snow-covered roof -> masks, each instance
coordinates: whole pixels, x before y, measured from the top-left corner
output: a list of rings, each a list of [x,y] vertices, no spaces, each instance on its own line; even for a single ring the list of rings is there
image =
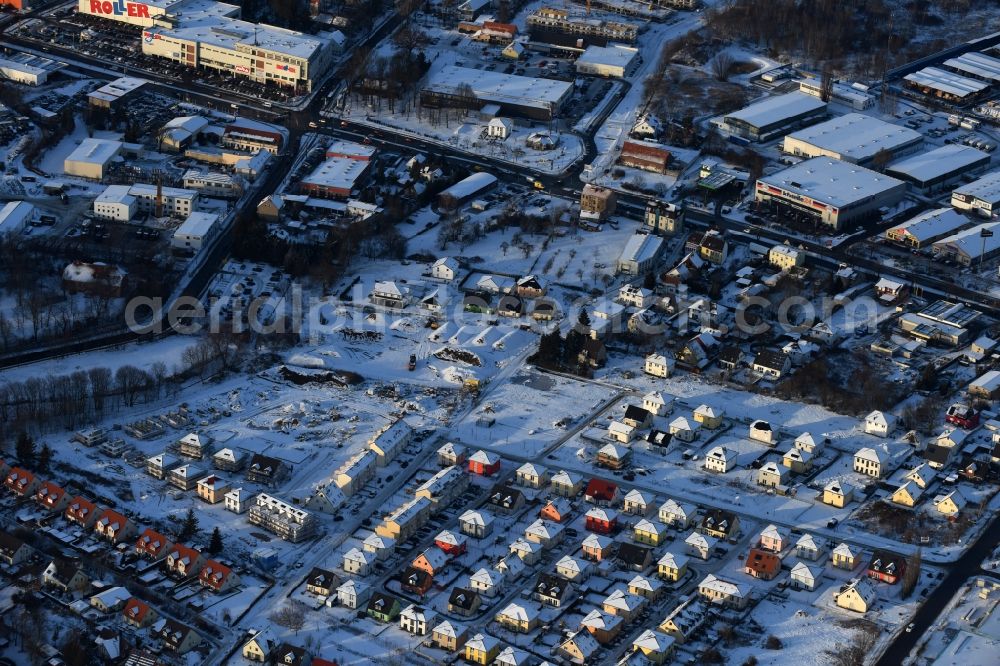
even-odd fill
[[[497,177],[491,174],[484,172],[477,172],[469,176],[448,188],[441,193],[441,196],[450,196],[456,199],[464,199],[473,195],[493,185],[497,182]]]
[[[857,113],[848,113],[809,127],[803,128],[788,135],[786,141],[799,141],[830,152],[847,161],[861,163],[869,160],[881,150],[893,151],[922,141],[923,137],[921,133],[906,127],[889,123],[869,115]]]
[[[577,68],[580,64],[601,66],[620,67],[627,70],[638,56],[638,49],[620,44],[611,43],[607,46],[589,45],[577,60]]]
[[[943,177],[951,173],[990,163],[990,155],[975,148],[956,143],[945,145],[921,154],[904,159],[893,164],[886,169],[886,173],[918,183],[925,183],[939,177]]]
[[[981,52],[972,51],[944,61],[943,66],[957,70],[974,78],[991,81],[995,84],[1000,82],[1000,60]]]
[[[713,574],[708,574],[704,580],[700,583],[699,588],[710,589],[728,597],[743,598],[747,596],[749,592],[749,586],[742,586],[736,583],[723,579],[717,577]]]
[[[635,262],[641,264],[657,256],[663,247],[664,239],[660,236],[649,234],[635,234],[629,238],[624,247],[620,256],[619,261],[626,262]]]
[[[768,97],[747,106],[726,116],[727,120],[733,119],[741,121],[752,127],[763,128],[809,113],[823,109],[828,105],[817,97],[797,92],[791,92],[786,94]]]
[[[656,564],[667,567],[679,569],[685,566],[689,562],[689,558],[682,553],[677,553],[670,551],[666,551]]]
[[[989,88],[990,84],[950,72],[937,67],[926,67],[918,71],[907,75],[903,78],[908,82],[945,93],[960,98],[979,93]]]
[[[770,186],[791,194],[809,198],[821,203],[838,208],[844,208],[880,195],[887,191],[904,185],[901,181],[847,162],[828,157],[815,157],[771,175],[766,175],[758,179],[758,188]]]
[[[513,103],[525,106],[548,108],[559,103],[572,89],[572,83],[539,77],[510,75],[497,72],[450,65],[446,65],[428,76],[424,89],[445,94],[454,94],[462,86],[468,83],[479,100],[497,103]]]
[[[1000,203],[1000,171],[994,171],[972,182],[956,188],[953,192],[954,195],[961,195],[968,199],[975,199],[994,204]]]

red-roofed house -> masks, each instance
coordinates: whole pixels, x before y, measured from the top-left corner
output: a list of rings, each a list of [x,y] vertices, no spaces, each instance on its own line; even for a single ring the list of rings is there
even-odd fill
[[[611,482],[595,478],[590,480],[585,491],[585,499],[589,502],[601,506],[609,506],[614,503],[617,498],[618,490],[617,485]]]
[[[66,508],[65,513],[66,519],[85,528],[90,528],[96,519],[98,511],[96,505],[81,496],[77,496],[71,500]]]
[[[35,499],[38,504],[51,512],[62,511],[66,508],[69,499],[65,490],[60,487],[51,481],[48,481],[40,485],[35,495]]]
[[[137,555],[155,560],[165,556],[173,545],[171,541],[163,535],[147,527],[139,537],[135,546],[135,551]]]
[[[484,476],[491,476],[499,472],[501,464],[501,459],[499,455],[482,450],[478,450],[468,459],[468,470],[472,473]]]
[[[239,577],[229,568],[213,560],[207,560],[199,575],[199,581],[202,586],[209,588],[216,592],[224,592],[239,584]]]
[[[23,497],[32,494],[39,485],[39,481],[34,474],[22,468],[14,467],[9,472],[5,480],[5,486],[8,490],[16,495]]]
[[[170,551],[166,559],[165,564],[168,571],[174,574],[185,577],[193,575],[200,567],[203,561],[203,557],[201,553],[195,549],[189,547],[182,544],[176,544]]]
[[[132,537],[135,533],[135,527],[131,521],[123,515],[110,509],[105,509],[99,516],[95,524],[94,528],[98,535],[114,543],[120,543]]]
[[[137,598],[133,597],[126,604],[123,610],[123,617],[126,623],[138,628],[143,628],[152,624],[158,617],[157,612],[147,604]]]

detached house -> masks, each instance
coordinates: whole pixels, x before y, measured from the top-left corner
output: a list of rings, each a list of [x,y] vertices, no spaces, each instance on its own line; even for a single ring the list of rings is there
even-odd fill
[[[325,598],[335,594],[337,586],[339,582],[337,576],[332,572],[318,567],[314,567],[306,578],[306,590],[311,594]]]
[[[464,657],[466,661],[483,666],[493,663],[500,651],[500,642],[488,634],[478,633],[466,641]]]
[[[735,536],[739,534],[739,520],[737,516],[730,512],[719,509],[711,509],[706,512],[698,527],[698,532],[720,539],[727,539]]]
[[[448,442],[441,446],[437,451],[438,464],[442,467],[459,466],[464,466],[467,459],[467,453],[464,446]]]
[[[541,573],[538,576],[532,589],[532,598],[545,605],[555,608],[561,608],[569,596],[572,590],[572,584],[565,579],[561,577],[546,573]]]
[[[525,499],[524,495],[520,490],[504,484],[499,484],[492,489],[489,496],[488,501],[491,510],[502,515],[510,515],[521,510],[525,503]]]
[[[582,491],[584,484],[583,477],[576,473],[560,470],[551,478],[551,488],[552,492],[559,496],[571,498],[575,497]]]
[[[469,588],[473,591],[485,597],[495,597],[502,593],[505,587],[503,575],[496,571],[484,568],[481,568],[469,577]]]
[[[814,591],[820,577],[820,572],[810,567],[802,562],[797,562],[791,570],[790,579],[794,588]]]
[[[813,465],[812,454],[807,451],[793,447],[783,454],[782,464],[793,473],[798,474],[806,474],[811,470]]]
[[[619,589],[614,591],[607,596],[602,604],[603,610],[608,613],[622,618],[626,623],[632,621],[642,610],[648,602],[644,597],[633,595]]]
[[[66,491],[51,481],[48,481],[41,484],[35,493],[35,500],[39,506],[48,511],[53,512],[62,512],[68,504],[69,498]]]
[[[669,434],[674,438],[680,441],[688,443],[693,442],[697,437],[697,424],[693,425],[687,418],[680,416],[670,422],[669,427]]]
[[[97,517],[98,510],[95,504],[86,499],[81,496],[77,496],[70,501],[67,506],[65,512],[65,516],[67,520],[80,526],[86,529],[91,528]]]
[[[698,587],[699,594],[714,603],[718,603],[728,607],[739,609],[744,608],[748,605],[751,588],[717,577],[713,574],[708,574]]]
[[[482,602],[480,595],[474,590],[459,587],[455,587],[452,591],[449,597],[448,604],[448,612],[468,617],[476,613]]]
[[[483,476],[492,476],[500,471],[501,462],[501,458],[496,454],[483,450],[478,450],[468,459],[468,466],[469,472],[475,474]]]
[[[509,552],[514,555],[518,556],[526,565],[531,566],[535,565],[540,560],[542,552],[541,546],[536,543],[531,542],[519,537],[509,547]]]
[[[748,434],[749,439],[771,446],[775,443],[775,433],[770,424],[766,421],[758,419],[750,423]]]
[[[570,555],[564,555],[556,564],[556,574],[567,580],[581,582],[590,576],[593,567],[589,561],[578,559]]]
[[[539,512],[540,518],[554,522],[561,523],[568,519],[572,512],[572,506],[570,502],[563,498],[555,498],[547,502]]]
[[[514,601],[495,614],[495,620],[504,628],[517,633],[530,633],[539,625],[539,615],[538,608],[532,604],[525,604]]]
[[[179,654],[184,654],[188,652],[198,645],[202,640],[200,635],[189,627],[171,619],[165,619],[163,626],[157,634],[165,650]]]
[[[337,587],[336,594],[338,603],[348,608],[355,609],[366,607],[371,591],[370,586],[363,582],[352,579],[349,579]]]
[[[903,556],[883,550],[875,550],[869,563],[866,573],[869,578],[874,579],[890,584],[894,584],[899,581],[905,570],[907,563]]]
[[[610,506],[617,500],[618,494],[618,489],[617,485],[609,481],[593,478],[587,485],[584,496],[586,501],[597,506]]]
[[[942,494],[935,497],[933,501],[933,506],[937,512],[951,519],[957,517],[966,506],[967,502],[959,490],[956,489],[946,494]]]
[[[723,424],[724,412],[720,409],[714,408],[706,404],[702,404],[694,410],[693,415],[695,422],[707,429],[713,430],[719,428]]]
[[[787,536],[774,524],[769,524],[761,533],[759,539],[760,548],[771,552],[780,553],[788,544]]]
[[[467,510],[459,516],[459,525],[462,533],[477,539],[482,539],[492,533],[493,525],[493,519],[492,515],[485,511],[479,510]]]
[[[213,504],[223,501],[225,496],[231,489],[228,481],[218,476],[210,475],[197,481],[197,493],[199,497],[206,502]]]
[[[562,542],[564,533],[564,528],[561,524],[549,522],[542,519],[536,519],[533,523],[526,528],[524,534],[526,540],[531,543],[539,544],[543,549],[547,550],[557,545]]]
[[[467,552],[467,539],[465,535],[448,530],[442,530],[435,538],[434,543],[438,548],[451,557],[457,557]]]
[[[384,624],[394,622],[402,610],[399,600],[392,596],[381,592],[374,592],[369,599],[366,610],[366,614],[370,617]]]
[[[660,523],[643,518],[633,526],[633,538],[636,542],[651,545],[655,547],[666,541],[667,537],[666,532],[666,528]]]
[[[662,583],[654,578],[648,578],[640,574],[636,574],[628,583],[628,590],[629,594],[642,597],[652,601],[658,598],[663,591],[663,587]]]
[[[857,565],[859,560],[860,552],[853,547],[845,543],[841,543],[832,550],[832,562],[833,566],[850,571],[854,569]]]
[[[600,534],[611,534],[617,529],[618,519],[617,512],[612,509],[595,506],[590,509],[585,515],[585,526],[588,531]]]
[[[444,620],[435,626],[431,635],[433,644],[438,647],[447,651],[454,652],[463,647],[468,635],[468,630],[465,626],[449,620]]]
[[[281,460],[255,453],[251,458],[247,467],[246,477],[248,481],[268,486],[273,486],[283,479],[287,472],[287,468]]]
[[[796,556],[802,559],[817,561],[823,552],[824,542],[820,537],[815,537],[810,534],[804,534],[798,540],[795,545],[795,552]]]
[[[775,488],[786,485],[788,472],[787,468],[780,466],[775,461],[768,461],[761,466],[757,472],[757,484],[764,487]]]
[[[852,485],[838,480],[833,480],[824,487],[822,499],[823,503],[836,507],[842,508],[853,500],[854,489]]]
[[[557,651],[561,658],[575,665],[582,666],[592,662],[592,658],[600,648],[600,645],[594,637],[589,628],[586,627],[572,634],[558,646]]]
[[[0,562],[3,562],[10,566],[20,564],[28,559],[31,553],[31,549],[22,541],[13,535],[5,531],[0,530]]]
[[[884,472],[882,456],[874,448],[864,447],[855,453],[853,468],[856,472],[877,478],[880,478]]]
[[[673,637],[657,631],[646,629],[632,643],[633,653],[640,653],[650,664],[665,664],[672,660],[675,650],[674,645],[675,641]]]
[[[723,446],[715,446],[705,455],[704,468],[708,471],[718,473],[726,473],[736,466],[736,453],[733,451]]]
[[[135,533],[135,527],[128,518],[110,509],[105,509],[100,515],[94,525],[95,532],[101,537],[113,543],[120,543],[131,538]]]
[[[658,353],[652,353],[645,357],[644,366],[644,372],[652,376],[662,378],[670,377],[673,372],[675,364],[675,360]]]
[[[54,559],[43,569],[41,580],[43,585],[56,588],[65,593],[74,592],[86,592],[90,586],[90,581],[79,566],[66,560]]]
[[[694,520],[697,509],[694,505],[681,503],[669,498],[658,510],[658,515],[660,522],[677,530],[684,530],[688,528]]]
[[[30,496],[35,492],[39,485],[39,479],[32,473],[24,469],[17,467],[12,467],[7,475],[4,484],[8,491],[19,497],[26,497]]]
[[[842,586],[835,596],[835,602],[839,607],[861,613],[867,613],[874,605],[877,600],[877,592],[875,587],[869,579],[858,578]]]
[[[888,437],[892,430],[895,424],[895,420],[893,416],[876,410],[866,416],[864,422],[864,432],[873,435],[880,437]]]
[[[602,609],[595,608],[586,615],[581,622],[580,626],[588,632],[599,644],[607,644],[613,641],[621,632],[625,624],[625,620],[621,617],[607,612]]]
[[[584,539],[581,546],[581,550],[583,557],[589,560],[599,562],[611,557],[614,553],[614,548],[615,542],[608,537],[603,535],[592,533]]]
[[[632,450],[628,448],[612,443],[608,443],[598,450],[596,458],[596,463],[600,466],[610,469],[617,470],[624,468],[630,463],[632,455]],[[623,437],[628,436],[631,440],[631,433],[635,430],[631,427],[617,422],[613,422],[609,427],[609,432],[617,426],[628,431],[628,435],[622,434]]]
[[[428,635],[431,631],[431,627],[436,619],[437,613],[431,609],[426,608],[412,604],[410,604],[399,614],[399,625],[402,630],[414,635],[423,636]]]
[[[201,586],[218,593],[225,592],[238,585],[240,581],[238,576],[228,567],[213,560],[206,560],[204,565],[199,574],[199,582]]]
[[[652,494],[637,489],[633,489],[625,495],[623,502],[623,512],[627,514],[642,516],[646,515],[652,507],[653,498]]]
[[[515,473],[517,484],[528,488],[539,489],[548,485],[550,478],[547,470],[542,466],[530,462],[526,462],[519,467]]]
[[[200,568],[203,562],[203,555],[197,550],[181,544],[177,544],[170,548],[164,564],[167,571],[176,576],[185,578],[194,575]]]
[[[375,560],[374,556],[356,548],[352,548],[344,554],[342,562],[342,567],[346,573],[358,574],[360,576],[367,576],[370,572]]]
[[[132,597],[128,601],[122,611],[122,619],[129,625],[138,629],[147,627],[154,623],[158,618],[158,614],[155,609],[136,597]]]
[[[657,573],[662,579],[673,582],[677,582],[686,574],[689,558],[684,554],[671,551],[667,551],[660,559],[657,564]]]
[[[440,574],[447,565],[449,557],[443,550],[435,546],[431,546],[425,550],[413,560],[412,567],[424,571],[433,577]]]
[[[157,560],[165,556],[173,546],[173,543],[163,535],[147,527],[139,537],[135,546],[135,551],[138,556],[153,560]]]

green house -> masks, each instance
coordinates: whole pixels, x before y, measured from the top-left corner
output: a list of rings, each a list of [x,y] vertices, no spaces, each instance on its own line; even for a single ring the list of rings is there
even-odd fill
[[[401,611],[401,606],[398,600],[392,596],[382,593],[374,593],[370,598],[367,609],[367,615],[381,622],[386,623],[393,623]]]

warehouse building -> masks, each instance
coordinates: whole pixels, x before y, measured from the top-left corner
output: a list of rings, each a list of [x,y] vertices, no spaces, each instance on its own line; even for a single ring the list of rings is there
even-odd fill
[[[221,225],[217,214],[202,212],[193,212],[175,231],[171,240],[171,247],[175,253],[195,254],[205,247],[210,246],[221,231]]]
[[[41,85],[47,82],[49,75],[65,66],[64,64],[45,58],[26,53],[17,53],[0,59],[0,77],[15,82],[30,85]]]
[[[133,77],[120,77],[89,93],[88,98],[89,104],[94,107],[115,110],[131,100],[136,98],[148,81],[144,79]]]
[[[889,123],[870,116],[856,113],[849,113],[792,133],[785,137],[782,148],[783,152],[802,157],[824,156],[864,166],[870,164],[877,154],[881,153],[887,162],[892,159],[913,152],[922,144],[923,136],[914,130]]]
[[[990,85],[1000,84],[1000,59],[978,52],[969,52],[942,62],[942,68],[956,72],[960,75],[985,82]]]
[[[472,174],[441,192],[438,196],[438,205],[441,210],[447,211],[457,209],[461,204],[475,196],[496,186],[498,180],[495,175],[484,172],[478,172]]]
[[[931,194],[942,190],[960,181],[965,175],[982,173],[990,164],[990,155],[974,148],[957,144],[948,144],[930,151],[904,159],[892,165],[885,170],[887,174],[911,184],[913,188],[924,194]]]
[[[971,223],[969,219],[951,208],[940,208],[924,212],[886,231],[886,239],[916,249],[924,248],[935,242],[952,234]]]
[[[319,164],[314,171],[301,181],[300,188],[303,193],[312,196],[343,199],[350,197],[352,191],[366,172],[370,164],[369,162],[341,157],[332,157]]]
[[[94,180],[99,180],[103,179],[112,161],[118,158],[123,150],[123,143],[119,141],[89,138],[85,138],[64,160],[64,172],[68,175]]]
[[[616,44],[605,46],[589,45],[575,63],[576,70],[578,74],[623,78],[631,75],[641,60],[637,48]]]
[[[936,258],[953,260],[964,266],[970,266],[994,258],[1000,251],[1000,222],[985,223],[963,230],[934,243],[932,247]],[[983,237],[983,232],[990,233],[993,236]]]
[[[9,201],[0,210],[0,235],[4,235],[21,233],[28,224],[34,219],[35,213],[35,207],[30,203],[23,201]]]
[[[820,99],[797,92],[765,98],[726,116],[716,123],[724,133],[753,141],[767,141],[793,130],[819,121],[827,113],[827,104]]]
[[[792,218],[814,221],[837,230],[848,229],[859,223],[878,217],[880,208],[896,206],[905,195],[906,183],[853,164],[826,157],[816,157],[769,176],[758,179],[755,188],[755,200]]]
[[[429,74],[421,95],[421,104],[427,108],[444,107],[467,107],[471,102],[461,93],[465,85],[470,86],[475,99],[471,101],[472,108],[480,109],[487,104],[499,105],[498,115],[521,116],[539,120],[551,120],[559,114],[564,103],[572,95],[572,83],[550,79],[511,75],[484,70],[447,65]]]
[[[925,309],[917,313],[905,313],[899,317],[900,328],[918,339],[946,344],[952,346],[958,346],[966,343],[970,336],[969,326],[981,316],[980,312],[962,304],[944,300],[939,300],[932,303]]]
[[[873,107],[876,101],[874,96],[867,91],[867,87],[861,84],[853,84],[849,85],[835,80],[830,87],[830,101],[846,105],[856,111],[862,111]],[[799,91],[820,99],[824,93],[823,79],[812,79],[803,79],[798,81]]]
[[[231,198],[237,198],[242,194],[244,187],[244,182],[242,178],[227,173],[188,169],[182,176],[183,188],[194,190],[208,197]]]
[[[265,150],[275,155],[279,152],[283,143],[284,135],[273,126],[246,119],[237,119],[225,127],[219,142],[223,147],[246,152],[254,154]]]
[[[907,87],[923,94],[950,102],[963,104],[974,101],[982,97],[990,87],[988,83],[957,74],[937,67],[927,67],[904,77],[904,82]]]
[[[643,275],[657,267],[664,247],[664,240],[661,236],[650,234],[634,234],[627,242],[617,262],[617,272],[628,275]]]
[[[952,192],[951,205],[957,209],[974,211],[981,217],[991,218],[1000,214],[1000,170],[988,174],[970,183],[957,188]]]
[[[198,197],[196,190],[168,187],[159,187],[153,184],[136,183],[132,185],[110,185],[94,201],[93,208],[96,216],[103,219],[122,221],[127,221],[138,214],[168,216],[185,218],[193,211]]]

